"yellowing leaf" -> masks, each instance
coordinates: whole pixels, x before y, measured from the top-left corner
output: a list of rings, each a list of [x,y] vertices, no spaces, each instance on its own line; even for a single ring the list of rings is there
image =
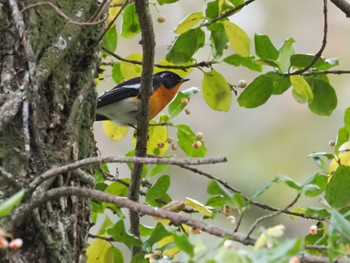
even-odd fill
[[[219,6],[219,14],[222,14],[229,10],[230,10],[234,8],[234,5],[228,0],[219,0],[218,4]]]
[[[147,145],[147,153],[153,155],[161,156],[164,155],[167,150],[169,146],[169,143],[167,142],[168,136],[168,132],[166,127],[162,126],[149,126],[148,133],[149,137]],[[150,124],[154,124],[158,122],[155,121],[151,119]],[[136,138],[134,136],[133,140],[135,146],[136,144]]]
[[[110,121],[104,121],[103,123],[103,127],[104,131],[108,137],[109,139],[117,141],[122,140],[126,135],[129,129],[129,127],[126,127],[120,126]]]
[[[204,74],[202,82],[202,93],[205,100],[210,107],[215,110],[219,111],[223,111],[227,112],[230,108],[232,99],[232,96],[229,84],[225,79],[219,72],[213,70]]]
[[[177,254],[181,251],[179,247],[175,246],[174,247],[167,249],[163,251],[163,255],[165,255],[171,257],[175,256]],[[172,243],[174,243],[174,240],[172,236],[169,236],[164,238],[157,243],[159,247],[159,248],[163,247]]]
[[[297,93],[298,97],[298,101],[302,103],[307,102],[309,102],[313,100],[313,94],[312,90],[306,81],[302,76],[298,75],[291,75],[290,78],[291,83],[293,87],[294,92]]]
[[[120,69],[122,74],[126,80],[140,76],[142,71],[142,68],[140,64],[136,64],[124,62],[121,62],[120,65]],[[135,60],[141,62],[142,60],[142,54],[134,53],[126,57],[127,59],[131,60]]]
[[[254,246],[255,249],[261,248],[266,246],[269,237],[279,237],[283,235],[285,229],[284,225],[279,225],[269,228],[260,235],[256,242]]]
[[[196,211],[204,215],[204,216],[211,217],[213,213],[213,212],[208,209],[205,205],[201,203],[196,200],[186,197],[184,205],[192,207],[195,211]]]
[[[344,143],[338,148],[339,153],[330,163],[328,169],[328,173],[332,173],[331,174],[340,166],[338,165],[350,166],[350,141],[348,141]]]
[[[245,57],[249,56],[250,52],[250,39],[248,36],[245,31],[235,24],[227,20],[225,22],[224,20],[225,31],[228,39],[232,47],[237,53],[238,54],[244,57]]]
[[[107,19],[107,24],[109,24],[118,13],[120,11],[121,7],[122,6],[118,6],[114,5],[117,4],[123,3],[123,0],[112,0],[110,4],[108,20]]]
[[[93,241],[88,247],[86,253],[87,259],[87,263],[98,263],[111,262],[115,262],[112,247],[112,245],[108,242],[104,240],[96,238]]]
[[[180,23],[174,31],[176,34],[180,34],[184,33],[193,27],[204,18],[204,16],[202,12],[195,12],[189,15],[183,20]]]

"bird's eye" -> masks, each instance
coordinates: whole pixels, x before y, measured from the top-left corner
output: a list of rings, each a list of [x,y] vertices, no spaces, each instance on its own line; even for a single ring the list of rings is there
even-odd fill
[[[174,77],[175,79],[175,75],[171,74],[170,76],[169,74],[169,78],[173,79]]]

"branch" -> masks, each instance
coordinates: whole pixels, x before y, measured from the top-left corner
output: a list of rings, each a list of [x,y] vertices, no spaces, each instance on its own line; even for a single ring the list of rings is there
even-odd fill
[[[74,20],[69,17],[57,6],[51,2],[38,2],[40,3],[31,4],[23,8],[21,11],[22,12],[26,11],[32,8],[34,8],[40,6],[47,5],[53,9],[56,13],[68,21],[69,23],[77,25],[89,26],[99,24],[104,22],[107,18],[102,19],[97,21],[89,22],[83,22]]]
[[[141,85],[139,95],[139,101],[137,117],[137,128],[136,132],[137,138],[135,152],[135,156],[140,157],[146,157],[147,153],[148,128],[149,120],[149,112],[150,108],[149,101],[151,95],[153,91],[153,68],[155,52],[155,37],[152,20],[148,0],[135,0],[135,7],[140,23],[142,38],[142,47],[143,51],[142,66]],[[127,198],[133,201],[138,201],[140,194],[140,186],[143,164],[139,163],[135,163],[132,170],[131,175],[130,185]],[[136,236],[140,235],[139,225],[140,227],[140,218],[138,212],[133,209],[129,210],[130,218],[130,232]],[[134,246],[132,248],[132,256],[142,251],[142,247]]]
[[[197,220],[187,216],[165,210],[161,208],[154,208],[150,206],[144,205],[126,198],[116,196],[96,190],[79,187],[60,187],[39,195],[29,203],[19,206],[14,212],[10,221],[13,225],[10,229],[13,227],[19,227],[35,208],[39,207],[42,204],[55,199],[66,196],[77,196],[85,198],[89,198],[98,201],[111,203],[121,207],[129,209],[137,213],[141,213],[146,215],[168,219],[173,223],[177,225],[180,224],[185,224],[215,236],[227,238],[234,240],[245,245],[252,245],[256,242],[251,238],[246,238],[246,235],[239,233],[234,233],[229,230],[225,230],[206,223],[201,220]]]
[[[302,69],[296,71],[286,75],[299,75],[309,70],[316,62],[321,56],[326,46],[327,42],[328,23],[328,19],[327,14],[328,13],[327,6],[327,0],[323,0],[323,4],[324,24],[324,31],[322,43],[320,50],[316,53],[313,59],[310,63],[309,65]]]
[[[29,192],[32,192],[39,185],[44,181],[48,179],[56,176],[63,173],[67,173],[69,171],[77,169],[84,166],[101,163],[128,163],[151,164],[157,164],[182,165],[186,164],[191,165],[212,164],[225,162],[228,160],[225,158],[185,158],[181,159],[171,158],[156,158],[134,157],[126,157],[108,156],[106,157],[92,157],[84,159],[65,165],[58,167],[53,168],[36,177],[29,185]]]
[[[263,216],[257,219],[252,226],[247,235],[247,237],[251,237],[250,236],[255,229],[257,225],[261,222],[266,219],[271,218],[278,215],[282,213],[286,210],[287,210],[295,204],[299,199],[301,195],[299,193],[294,200],[283,209],[279,210],[274,213]]]
[[[222,19],[226,18],[230,16],[234,13],[239,11],[240,10],[244,7],[254,2],[256,0],[248,0],[243,3],[237,6],[232,9],[229,10],[223,14],[213,19],[206,23],[202,24],[202,26],[208,26]]]
[[[343,11],[346,16],[346,17],[350,18],[350,4],[345,0],[331,0],[332,3],[336,6],[342,11]]]
[[[189,65],[170,65],[154,64],[154,67],[166,69],[177,69],[186,71],[187,69],[194,68],[208,68],[212,66],[214,64],[219,63],[215,61],[203,61],[201,62],[196,63]],[[114,53],[111,51],[102,46],[101,49],[110,55],[119,60],[124,62],[138,65],[142,65],[142,62],[137,60],[132,60],[124,58],[115,53]]]

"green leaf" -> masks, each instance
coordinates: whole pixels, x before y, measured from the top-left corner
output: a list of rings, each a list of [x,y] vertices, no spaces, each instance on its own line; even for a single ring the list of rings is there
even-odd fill
[[[280,175],[278,175],[273,181],[273,182],[282,183],[283,183],[292,188],[296,190],[300,190],[302,187],[301,185],[297,183],[293,180],[290,178],[286,176]]]
[[[225,22],[224,20],[225,31],[230,44],[235,51],[240,55],[244,57],[245,57],[249,56],[250,52],[250,39],[243,29],[242,30],[239,26],[227,20]]]
[[[325,194],[325,198],[331,207],[335,208],[345,206],[350,200],[350,196],[348,192],[350,188],[350,167],[348,166],[343,166],[341,165],[336,169],[329,182],[326,188]]]
[[[21,201],[26,191],[27,190],[22,189],[1,203],[0,204],[0,217],[3,217],[9,215],[14,207],[18,205]]]
[[[205,37],[204,31],[199,28],[195,28],[197,29],[191,29],[186,32],[178,37],[168,53],[167,52],[166,58],[169,62],[176,63],[185,63],[191,60],[195,52],[204,45]]]
[[[157,175],[166,170],[169,166],[170,165],[164,164],[158,164],[151,168],[149,176],[151,177],[149,178],[151,178]]]
[[[307,181],[302,187],[302,191],[305,195],[309,197],[313,197],[322,194],[325,189],[326,188],[329,177],[321,174],[316,174]]]
[[[254,57],[244,57],[237,54],[234,54],[227,57],[223,60],[224,62],[237,67],[239,66],[243,66],[246,67],[251,70],[261,72],[262,70],[262,66],[259,64],[255,62]]]
[[[275,48],[270,39],[267,35],[263,35],[255,34],[254,36],[255,48],[257,56],[258,56],[263,59],[268,59],[275,60],[277,59],[279,55],[279,51]]]
[[[221,57],[223,55],[223,51],[228,40],[223,23],[221,23],[217,22],[212,24],[207,27],[209,31],[210,29],[211,34],[210,38],[213,58]]]
[[[331,216],[330,223],[334,229],[344,237],[347,239],[347,243],[350,239],[350,223],[344,216],[337,212],[338,211],[333,210],[331,213]]]
[[[195,12],[190,14],[186,17],[186,18],[182,20],[174,31],[177,34],[182,34],[186,32],[190,29],[192,28],[204,18],[204,16],[202,12]]]
[[[328,218],[330,217],[330,213],[327,209],[323,208],[318,208],[319,207],[315,208],[308,208],[306,209],[304,214],[306,215],[304,216],[314,216],[322,218]]]
[[[217,207],[221,207],[225,205],[226,203],[224,197],[221,195],[217,195],[215,196],[209,197],[206,203],[205,204],[206,206]]]
[[[304,68],[309,66],[314,59],[316,55],[304,54],[295,54],[290,57],[290,62],[292,67],[293,66],[299,68]],[[339,63],[338,59],[329,59],[329,60],[321,58],[318,58],[311,68],[315,68],[319,70],[326,70],[331,68],[339,64]]]
[[[160,177],[159,177],[157,181],[154,183],[152,187],[147,190],[146,195],[146,202],[152,205],[157,205],[156,199],[163,197],[167,192],[169,188],[170,184],[170,176],[168,175],[164,175]]]
[[[227,189],[216,181],[212,180],[209,184],[207,188],[207,190],[208,194],[215,195],[222,195],[225,200],[227,205],[234,209],[238,209],[239,212],[241,212],[241,209],[245,201],[244,197],[239,193],[235,193],[231,194]]]
[[[117,63],[113,63],[112,72],[112,77],[114,81],[114,82],[118,84],[122,82],[124,78],[124,76],[122,75],[120,62],[115,62]]]
[[[126,38],[131,38],[137,34],[141,32],[141,30],[138,17],[136,12],[135,5],[134,3],[131,3],[127,5],[123,14],[122,30],[121,35]]]
[[[219,7],[219,14],[222,14],[234,8],[234,5],[228,0],[220,0],[218,1]]]
[[[191,87],[187,89],[182,91],[182,93],[188,96],[191,96],[198,93],[198,92],[201,90],[196,87]]]
[[[290,58],[294,53],[293,43],[296,41],[292,38],[288,38],[290,39],[285,40],[282,46],[279,50],[279,56],[277,60],[280,66],[281,71],[284,72],[288,72],[288,71],[290,67]]]
[[[313,95],[313,99],[308,105],[311,111],[319,115],[324,115],[329,116],[337,106],[337,97],[334,89],[329,83],[316,78],[312,78],[310,79],[306,79],[308,83],[312,89]]]
[[[113,227],[108,229],[107,232],[108,234],[112,236],[115,241],[123,243],[130,249],[132,245],[133,246],[141,246],[142,244],[141,240],[139,240],[136,236],[132,235],[125,230],[124,222],[123,220],[119,220]]]
[[[205,12],[206,17],[210,19],[212,19],[216,18],[219,14],[219,9],[218,0],[216,0],[212,2],[208,2]]]
[[[190,241],[189,240],[187,235],[183,233],[176,232],[175,231],[172,235],[176,244],[180,249],[191,257],[195,256],[194,255],[194,247]]]
[[[145,259],[145,254],[140,252],[138,253],[136,253],[132,258],[129,263],[149,263],[149,260],[147,259]]]
[[[344,113],[344,126],[348,133],[350,134],[350,108],[347,108]]]
[[[265,183],[256,190],[249,198],[250,201],[254,200],[269,189],[272,183],[271,181]]]
[[[293,91],[297,94],[292,94],[297,96],[298,97],[294,96],[296,100],[300,103],[310,102],[313,100],[314,96],[311,88],[303,77],[299,75],[291,75],[290,78],[291,83],[293,87]]]
[[[107,31],[103,38],[103,46],[110,51],[113,52],[115,51],[117,44],[117,31],[115,25],[114,25]]]
[[[180,124],[175,126],[177,129],[177,133],[178,143],[182,150],[190,157],[203,157],[205,156],[207,151],[206,149],[203,141],[201,141],[201,146],[197,148],[196,149],[193,145],[196,140],[196,134],[192,131],[190,127],[184,124]]]
[[[232,100],[232,95],[229,84],[223,76],[218,72],[214,70],[205,73],[202,82],[202,93],[205,100],[210,107],[215,110],[219,111],[223,111],[227,112],[230,108]]]
[[[189,99],[189,96],[180,91],[181,92],[178,92],[174,100],[170,103],[168,107],[168,111],[171,119],[172,118],[173,118],[182,112],[183,110],[187,105],[187,103],[183,103],[184,98],[185,99]]]
[[[272,94],[273,90],[273,76],[275,75],[271,74],[267,73],[268,74],[261,75],[255,79],[246,87],[240,95],[237,100],[240,106],[242,106],[248,108],[254,108],[259,106],[263,104],[269,99]]]
[[[291,85],[291,83],[289,77],[279,74],[271,72],[273,88],[273,94],[278,95],[284,93]]]
[[[126,197],[128,192],[128,186],[125,185],[119,182],[112,182],[112,183],[108,185],[108,186],[105,190],[105,192],[113,195],[118,196]],[[128,184],[130,181],[130,179],[128,178],[123,178],[119,180],[121,180]]]
[[[144,244],[147,247],[153,248],[151,247],[157,242],[161,240],[166,237],[171,235],[171,232],[167,230],[161,222],[158,222],[151,235],[148,240],[146,240]]]
[[[338,130],[338,131],[336,143],[335,148],[335,153],[339,154],[339,147],[345,143],[345,142],[349,141],[349,131],[345,128],[347,127],[343,127]]]
[[[174,3],[180,0],[157,0],[157,2],[161,5]]]

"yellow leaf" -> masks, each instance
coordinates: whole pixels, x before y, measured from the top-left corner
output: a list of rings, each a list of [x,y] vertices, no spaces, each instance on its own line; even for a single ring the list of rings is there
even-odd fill
[[[225,22],[224,20],[224,25],[226,34],[231,46],[237,53],[238,54],[244,57],[245,57],[249,56],[250,52],[250,39],[244,30],[235,24],[227,20]]]
[[[174,31],[177,34],[182,34],[184,33],[193,27],[198,23],[204,18],[204,16],[202,12],[194,12],[189,15],[184,19],[183,19]]]
[[[179,253],[182,250],[176,246],[173,247],[168,249],[167,249],[163,251],[163,254],[167,256],[172,257]],[[174,240],[172,236],[168,236],[164,238],[157,243],[159,247],[160,248],[172,243],[174,243]]]
[[[141,76],[142,68],[140,64],[136,64],[124,62],[121,62],[120,65],[120,69],[122,74],[126,80],[128,80],[136,77]],[[136,53],[134,53],[126,57],[127,59],[141,62],[142,60],[142,54]]]
[[[120,11],[121,7],[122,6],[113,6],[111,5],[123,3],[123,0],[112,0],[110,4],[109,13],[109,15],[107,20],[108,24],[107,22],[108,25],[118,13]]]
[[[339,153],[330,163],[328,169],[328,173],[332,174],[339,166],[339,165],[350,166],[350,141],[344,143],[338,148]]]
[[[93,241],[88,247],[86,251],[87,261],[87,263],[97,263],[114,262],[114,255],[112,249],[112,245],[108,242],[104,240],[96,238]]]
[[[301,98],[299,99],[303,100],[299,102],[311,102],[313,99],[313,93],[311,88],[304,78],[302,76],[298,75],[291,75],[290,78],[291,83],[293,87],[293,89]]]
[[[122,140],[126,135],[129,129],[129,127],[126,127],[120,126],[110,121],[104,121],[103,123],[103,127],[104,131],[108,137],[109,139],[117,141]]]
[[[204,215],[204,216],[211,217],[213,213],[213,212],[209,210],[206,206],[196,200],[186,197],[184,205],[192,207],[195,211],[196,211]]]
[[[284,233],[285,228],[284,225],[279,225],[269,228],[261,234],[255,243],[254,248],[256,249],[264,247],[266,247],[266,246],[268,242],[268,237],[279,237],[283,235]]]
[[[167,140],[168,138],[168,132],[166,127],[162,126],[149,126],[148,133],[149,137],[147,145],[147,153],[153,155],[161,156],[164,155],[167,150],[169,146],[169,144]],[[154,124],[158,122],[155,121],[151,119],[150,124]],[[135,146],[136,144],[136,139],[134,135],[133,140]]]

